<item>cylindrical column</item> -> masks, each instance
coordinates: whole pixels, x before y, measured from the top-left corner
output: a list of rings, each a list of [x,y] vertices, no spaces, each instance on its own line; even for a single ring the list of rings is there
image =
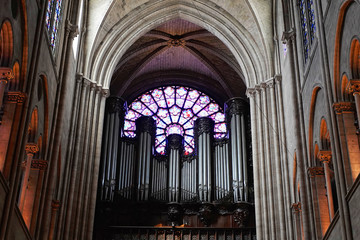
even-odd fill
[[[233,98],[226,102],[226,108],[227,120],[230,124],[229,123],[230,128],[231,152],[232,171],[233,175],[232,175],[234,198],[234,202],[244,201],[248,201],[248,180],[247,157],[247,149],[246,134],[245,117],[249,107],[247,102],[240,98]]]
[[[151,161],[153,150],[153,141],[155,133],[156,126],[154,118],[142,116],[136,120],[136,133],[138,140],[138,144],[137,177],[137,201],[145,201],[149,199],[150,189],[150,177]]]
[[[169,192],[169,202],[180,202],[180,183],[181,181],[180,176],[181,172],[180,167],[180,161],[182,152],[183,144],[183,137],[180,135],[176,134],[172,134],[167,137],[167,150],[166,150],[169,157],[168,162],[169,160],[169,176],[168,180]]]
[[[118,156],[119,140],[121,133],[121,127],[124,120],[124,115],[125,111],[124,106],[125,101],[121,98],[117,97],[109,97],[106,102],[105,124],[104,128],[103,143],[103,150],[101,160],[101,169],[100,173],[101,185],[101,200],[113,201],[115,191],[118,190],[119,175],[116,174],[117,170],[118,158],[121,158],[122,155]]]
[[[331,171],[329,167],[329,163],[331,162],[331,151],[320,151],[318,154],[318,159],[323,163],[324,167],[325,178],[326,190],[328,201],[328,205],[330,217],[330,222],[334,217],[334,212],[333,195],[331,185]]]
[[[209,118],[200,118],[195,121],[195,127],[194,127],[196,139],[197,151],[199,166],[198,172],[199,174],[199,197],[200,201],[206,202],[210,202],[212,199],[212,155],[212,144],[214,125],[214,121]]]

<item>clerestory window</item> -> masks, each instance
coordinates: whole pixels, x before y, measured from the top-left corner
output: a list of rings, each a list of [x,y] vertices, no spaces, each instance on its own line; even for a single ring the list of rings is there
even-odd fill
[[[46,16],[46,25],[50,42],[50,46],[54,54],[58,40],[58,31],[60,26],[61,18],[62,4],[63,0],[48,0]]]
[[[313,0],[299,0],[300,19],[301,23],[302,38],[303,42],[304,58],[305,62],[308,60],[309,56],[309,52],[314,41],[315,37],[316,27],[315,18],[314,5]]]

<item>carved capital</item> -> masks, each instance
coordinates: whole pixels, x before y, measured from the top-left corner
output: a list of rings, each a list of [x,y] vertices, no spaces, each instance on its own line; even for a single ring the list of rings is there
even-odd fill
[[[66,22],[65,30],[67,35],[72,39],[73,39],[79,34],[79,30],[77,25],[76,24],[72,24],[68,19]]]
[[[8,103],[24,103],[24,102],[26,98],[26,94],[21,92],[8,92],[6,93],[5,94],[5,102]]]
[[[244,99],[240,98],[232,98],[225,103],[225,111],[227,115],[227,116],[231,118],[232,115],[241,115],[248,110],[249,106],[247,102]]]
[[[32,155],[36,154],[39,150],[39,148],[37,144],[33,143],[28,143],[27,145],[26,143],[25,150],[27,154],[32,154]]]
[[[308,175],[309,177],[313,177],[321,175],[324,175],[324,168],[322,167],[309,167],[308,170]]]
[[[247,88],[246,93],[247,97],[250,98],[254,98],[256,93],[256,92],[255,88]]]
[[[274,77],[275,84],[276,83],[280,83],[282,80],[282,75],[278,74],[277,73]]]
[[[48,162],[45,160],[33,159],[31,163],[31,168],[33,169],[42,170],[46,170],[47,166],[48,166]]]
[[[107,98],[110,96],[110,90],[108,89],[101,89],[101,91],[102,97]]]
[[[347,91],[348,89],[349,93],[358,94],[360,93],[360,79],[353,79],[349,81],[347,87]]]
[[[355,110],[355,108],[354,103],[348,102],[338,102],[333,104],[333,108],[336,114],[349,113],[354,112]]]
[[[204,133],[208,133],[212,134],[214,129],[214,122],[211,118],[205,117],[201,117],[203,118],[199,118],[195,121],[194,128],[195,132],[195,136],[199,136],[203,134]]]
[[[301,203],[299,202],[297,203],[293,203],[291,207],[294,213],[299,213],[301,210]]]
[[[5,83],[5,84],[9,81],[10,81],[15,78],[13,71],[11,68],[0,67],[0,83]]]
[[[296,35],[294,30],[292,28],[291,30],[286,32],[287,31],[284,31],[282,36],[281,40],[283,44],[287,44],[290,43],[288,44],[292,43],[290,42],[294,40]]]
[[[136,131],[138,136],[139,134],[140,133],[145,132],[150,133],[150,135],[154,136],[155,134],[156,129],[156,125],[155,120],[151,117],[145,116],[143,116],[139,118],[135,121],[136,127]]]
[[[168,149],[175,149],[180,150],[183,146],[183,140],[184,140],[183,136],[182,136],[178,134],[170,134],[167,138],[167,145],[166,145]]]
[[[52,200],[52,205],[51,203],[52,209],[53,211],[57,211],[61,206],[61,204],[59,200]]]
[[[331,151],[319,151],[318,155],[317,157],[320,162],[326,163],[330,163],[331,161],[332,154]]]

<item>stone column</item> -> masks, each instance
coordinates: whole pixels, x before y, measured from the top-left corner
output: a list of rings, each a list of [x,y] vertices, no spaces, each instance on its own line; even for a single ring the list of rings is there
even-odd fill
[[[19,208],[22,213],[24,212],[24,206],[26,197],[26,193],[28,188],[28,182],[30,173],[31,165],[32,160],[34,156],[39,150],[37,144],[33,143],[28,143],[25,147],[25,149],[27,157],[24,163],[23,162],[24,169],[23,180],[22,178],[20,197],[19,204]],[[31,218],[31,216],[24,216],[26,224],[27,223],[28,224]]]
[[[156,125],[155,120],[151,117],[144,117],[137,118],[136,123],[136,134],[138,141],[137,178],[137,201],[148,201],[150,194],[150,185],[151,171],[150,173],[151,165],[151,161],[154,149],[153,150],[154,142],[154,138],[156,129]]]
[[[108,97],[106,104],[106,109],[104,130],[103,141],[103,150],[101,160],[100,181],[101,185],[100,188],[100,192],[101,200],[106,201],[113,201],[116,183],[116,176],[118,153],[119,139],[121,136],[121,126],[124,120],[124,115],[125,111],[124,106],[125,101],[118,97]]]
[[[234,198],[234,202],[248,201],[248,178],[247,159],[248,153],[247,153],[246,130],[246,114],[248,111],[248,103],[240,98],[234,98],[226,101],[226,112],[227,116],[228,126],[230,126],[230,131],[232,171],[232,178]]]
[[[318,157],[319,161],[323,163],[324,167],[325,178],[327,195],[328,199],[328,205],[330,217],[330,220],[331,222],[334,217],[335,213],[334,212],[333,195],[331,185],[331,171],[329,167],[329,163],[331,162],[331,155],[332,157],[331,151],[321,151],[318,153]]]
[[[3,113],[3,102],[6,85],[7,83],[13,79],[14,79],[14,75],[11,68],[6,68],[0,67],[0,122],[1,124],[1,120]]]
[[[301,203],[299,202],[295,203],[293,203],[291,207],[292,207],[294,220],[295,220],[296,237],[297,240],[303,239],[303,227],[301,217]]]
[[[358,121],[360,121],[360,79],[352,79],[354,80],[350,80],[349,83],[348,90],[353,93],[353,95],[355,99],[356,108],[357,116]]]
[[[198,165],[198,182],[199,200],[202,202],[211,202],[212,198],[212,142],[213,138],[214,122],[212,119],[204,117],[205,118],[200,118],[196,120],[194,128],[195,132],[195,139],[197,147]]]
[[[175,202],[179,203],[180,201],[180,186],[181,180],[180,176],[181,172],[181,158],[183,146],[183,141],[184,141],[182,136],[177,134],[172,134],[167,137],[167,151],[169,168],[168,181],[168,201],[171,202]]]
[[[60,201],[58,200],[53,200],[51,205],[52,207],[51,217],[49,233],[49,239],[53,239],[54,238],[54,234],[56,222],[57,214],[59,209],[61,205]]]

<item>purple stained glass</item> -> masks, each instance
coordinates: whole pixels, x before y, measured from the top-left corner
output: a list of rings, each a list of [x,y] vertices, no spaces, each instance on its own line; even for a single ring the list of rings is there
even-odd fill
[[[53,1],[55,0],[48,0],[47,8],[46,17],[47,30],[49,31],[51,27],[51,23],[52,11]]]
[[[316,26],[315,21],[315,14],[314,9],[313,0],[307,0],[308,17],[310,30],[310,39],[311,43],[312,43],[315,37]]]
[[[126,121],[124,125],[124,130],[125,136],[135,137],[135,120],[141,116],[151,116],[155,119],[157,128],[156,132],[155,147],[157,153],[164,154],[166,146],[165,135],[174,134],[179,134],[185,137],[185,153],[190,154],[194,152],[194,121],[200,117],[205,117],[210,116],[216,123],[214,130],[216,138],[222,137],[226,135],[226,129],[224,113],[218,104],[213,100],[204,94],[196,90],[186,87],[168,86],[170,87],[162,87],[150,91],[138,97],[129,107],[129,111],[125,117]]]
[[[176,134],[183,135],[184,133],[184,131],[181,125],[177,124],[171,124],[173,125],[169,125],[166,130],[166,134],[167,136],[171,134]]]

